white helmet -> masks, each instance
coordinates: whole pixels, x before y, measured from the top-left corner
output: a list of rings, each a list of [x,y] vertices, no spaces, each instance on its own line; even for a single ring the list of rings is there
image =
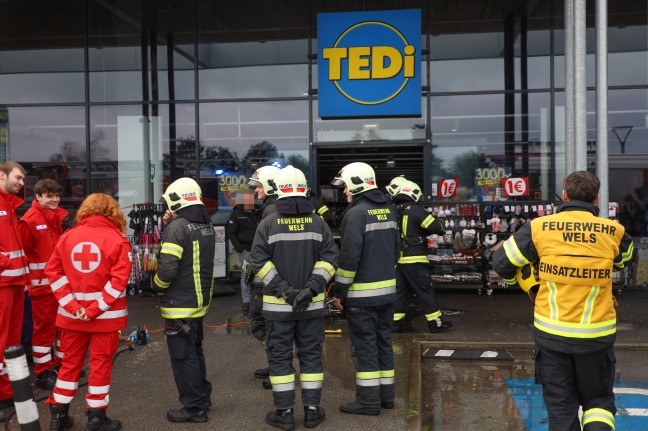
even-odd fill
[[[173,212],[175,212],[182,208],[193,205],[203,205],[201,188],[195,180],[187,177],[183,177],[170,184],[162,196],[165,200],[169,209]]]
[[[274,166],[265,166],[256,170],[253,175],[249,178],[248,185],[250,187],[255,188],[260,185],[263,187],[264,192],[267,196],[274,195],[276,192],[273,181],[274,178],[280,170],[280,169]]]
[[[423,194],[420,187],[415,183],[406,179],[400,186],[400,191],[399,189],[398,194],[402,194],[410,197],[415,202],[419,202]]]
[[[307,182],[305,176],[302,171],[290,165],[289,165],[279,171],[274,178],[274,182],[278,199],[281,199],[287,197],[306,197],[307,189]]]
[[[355,195],[359,193],[377,188],[374,171],[369,164],[361,162],[354,162],[343,167],[337,175],[331,182],[332,185],[336,187],[342,187],[346,186],[351,195]]]
[[[400,188],[402,184],[406,181],[407,181],[405,177],[403,176],[398,176],[393,178],[390,182],[390,183],[386,188],[388,192],[392,197],[398,194]]]

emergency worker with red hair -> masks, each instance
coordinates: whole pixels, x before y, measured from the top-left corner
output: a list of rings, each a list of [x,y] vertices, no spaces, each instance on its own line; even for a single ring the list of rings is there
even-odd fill
[[[81,205],[76,217],[77,225],[62,235],[45,269],[45,274],[59,305],[56,323],[61,330],[60,340],[62,349],[65,353],[52,394],[46,402],[50,405],[51,419],[51,431],[63,430],[72,427],[72,418],[68,416],[69,405],[78,390],[78,382],[86,354],[90,349],[88,388],[86,398],[87,430],[116,431],[121,429],[121,423],[106,416],[108,404],[113,358],[118,346],[119,330],[126,328],[127,316],[125,289],[130,275],[132,264],[131,246],[126,236],[126,220],[116,200],[105,193],[96,193],[88,196]]]

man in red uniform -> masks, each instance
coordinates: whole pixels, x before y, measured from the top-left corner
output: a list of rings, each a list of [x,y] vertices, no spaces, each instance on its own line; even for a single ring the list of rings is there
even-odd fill
[[[56,380],[62,354],[55,345],[56,335],[56,327],[55,322],[57,314],[58,303],[52,292],[48,279],[43,275],[43,271],[62,233],[62,221],[69,212],[59,207],[60,197],[63,187],[52,179],[40,179],[34,187],[35,198],[32,202],[32,206],[20,220],[18,224],[23,248],[29,261],[28,293],[32,303],[33,330],[32,335],[32,348],[37,387],[49,390],[53,389]]]
[[[64,355],[53,392],[46,402],[50,404],[51,420],[50,431],[61,431],[72,426],[72,420],[68,414],[69,405],[78,390],[78,382],[86,354],[90,348],[88,387],[86,397],[87,421],[86,430],[116,431],[121,429],[121,423],[106,416],[108,404],[113,358],[118,346],[119,330],[126,328],[127,314],[125,290],[132,268],[131,246],[125,235],[126,221],[118,204],[110,195],[96,192],[85,199],[76,216],[77,226],[64,233],[55,248],[44,272],[59,305],[56,324],[60,329],[60,342]]]
[[[20,344],[20,340],[22,328],[24,295],[24,288],[27,282],[28,263],[21,245],[15,209],[19,207],[24,201],[18,196],[24,185],[25,169],[19,164],[12,161],[5,161],[0,163],[0,239],[0,303],[0,409],[4,409],[13,405],[13,396],[4,361],[4,351],[9,346]],[[0,422],[4,420],[4,414],[0,413]]]

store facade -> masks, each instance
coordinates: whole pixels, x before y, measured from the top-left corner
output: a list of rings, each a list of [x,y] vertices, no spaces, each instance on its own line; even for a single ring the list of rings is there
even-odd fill
[[[564,179],[564,1],[511,0],[507,1],[465,0],[331,1],[301,0],[279,1],[135,0],[131,1],[85,0],[9,2],[0,3],[0,158],[18,161],[28,169],[27,199],[36,180],[49,176],[65,184],[64,206],[73,211],[89,192],[110,192],[124,206],[158,199],[168,181],[187,175],[200,180],[212,211],[233,205],[233,196],[255,169],[266,164],[295,165],[308,173],[313,189],[326,195],[326,185],[345,163],[364,160],[375,167],[380,185],[399,174],[420,183],[429,202],[478,202],[500,198],[502,176],[529,178],[529,200],[554,201]],[[358,118],[320,117],[319,92],[318,13],[420,10],[419,68],[420,72],[420,114]],[[608,2],[610,201],[648,205],[648,13],[645,1]],[[595,62],[594,1],[587,1],[588,165],[596,171]],[[438,185],[442,179],[457,179],[457,195],[451,199],[438,199]],[[645,235],[644,214],[627,223],[634,235]]]

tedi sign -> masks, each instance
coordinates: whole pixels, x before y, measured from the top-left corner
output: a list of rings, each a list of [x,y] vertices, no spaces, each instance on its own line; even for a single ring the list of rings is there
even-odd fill
[[[319,116],[323,118],[358,117],[421,116],[421,88],[420,65],[421,15],[420,10],[393,10],[388,11],[353,12],[349,13],[318,13],[318,101]]]

